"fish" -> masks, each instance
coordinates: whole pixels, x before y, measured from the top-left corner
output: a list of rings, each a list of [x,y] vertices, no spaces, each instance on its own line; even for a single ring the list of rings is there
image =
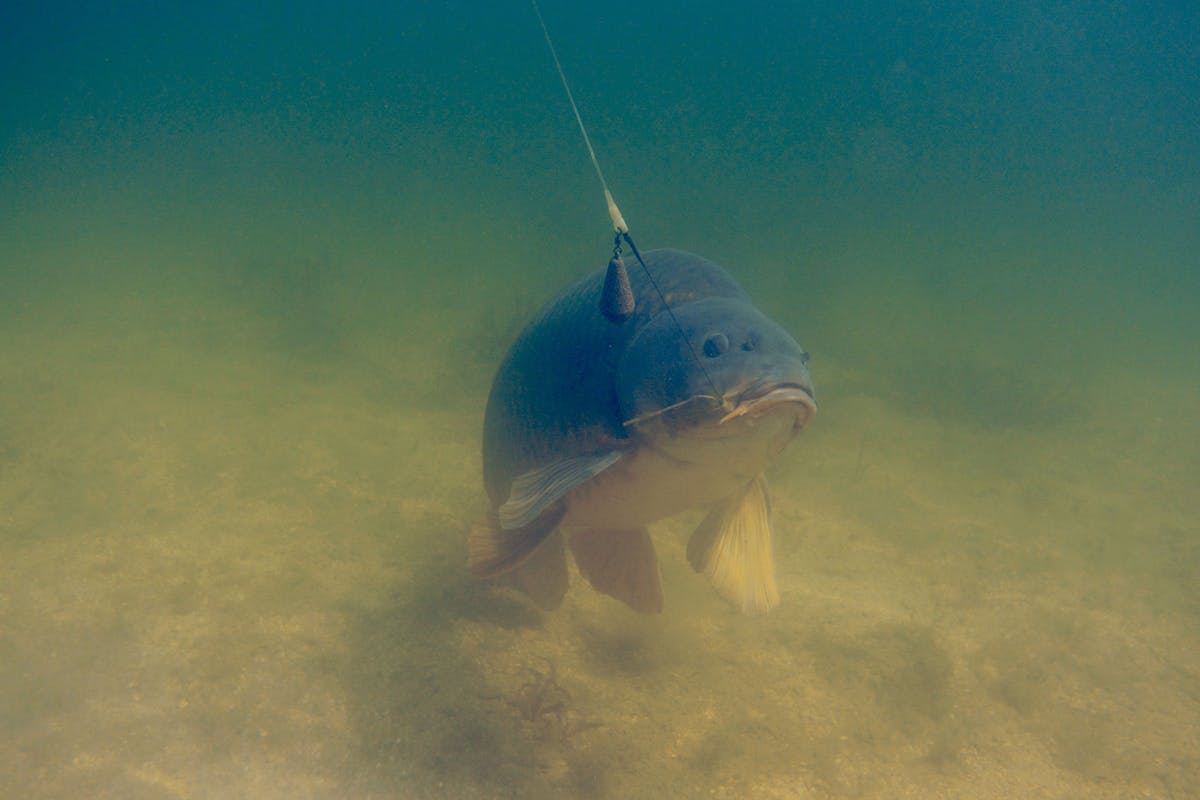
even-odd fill
[[[480,578],[507,575],[537,606],[550,611],[561,604],[569,585],[568,547],[580,574],[597,590],[644,614],[663,610],[662,580],[648,525],[689,509],[707,508],[707,514],[686,545],[688,561],[732,604],[747,615],[762,614],[780,603],[774,565],[769,492],[764,473],[818,411],[806,352],[786,330],[759,311],[728,271],[706,258],[679,250],[659,249],[642,253],[646,270],[629,271],[634,310],[619,323],[605,317],[598,302],[605,279],[604,269],[586,276],[548,303],[522,330],[497,369],[485,408],[482,444],[483,479],[490,510],[468,533],[468,568]]]

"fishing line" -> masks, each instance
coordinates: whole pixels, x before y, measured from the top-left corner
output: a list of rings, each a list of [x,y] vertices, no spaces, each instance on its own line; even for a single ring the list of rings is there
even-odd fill
[[[530,0],[536,14],[556,68],[582,135],[591,161],[603,189],[610,216],[613,222],[615,231],[619,234],[628,234],[628,228],[610,192],[584,124],[547,27],[537,4],[536,0]]]
[[[601,310],[606,318],[615,323],[625,321],[634,311],[634,299],[626,270],[620,255],[622,242],[628,245],[686,345],[695,363],[714,392],[714,399],[724,404],[723,395],[711,378],[653,275],[648,268],[630,234],[629,229],[609,189],[546,24],[536,0],[530,1],[540,24],[544,37],[583,138],[592,164],[602,186],[608,211],[614,227],[614,247],[601,297]]]

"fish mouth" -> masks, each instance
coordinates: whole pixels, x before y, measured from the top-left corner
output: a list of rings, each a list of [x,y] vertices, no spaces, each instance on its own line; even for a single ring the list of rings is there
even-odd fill
[[[818,409],[811,388],[795,383],[786,383],[764,384],[753,384],[737,394],[732,409],[717,422],[721,424],[742,417],[757,418],[781,406],[794,405],[797,418],[797,427],[803,427]]]

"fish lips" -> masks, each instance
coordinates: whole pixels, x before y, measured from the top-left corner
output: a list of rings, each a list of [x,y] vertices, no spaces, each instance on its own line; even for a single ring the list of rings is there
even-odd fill
[[[717,423],[722,425],[737,418],[756,419],[783,406],[791,406],[796,416],[795,426],[802,429],[817,411],[817,405],[810,387],[797,383],[757,383],[737,393],[733,407]]]

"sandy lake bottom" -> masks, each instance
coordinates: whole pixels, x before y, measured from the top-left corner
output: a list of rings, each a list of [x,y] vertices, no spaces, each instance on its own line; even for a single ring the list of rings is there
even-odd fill
[[[664,615],[644,619],[575,581],[562,609],[545,615],[503,585],[475,581],[464,569],[465,530],[482,510],[478,449],[483,400],[517,312],[493,322],[471,309],[419,305],[385,327],[352,320],[353,286],[317,291],[226,276],[188,286],[144,279],[32,287],[4,299],[0,376],[0,795],[17,798],[841,798],[1181,798],[1200,796],[1200,435],[1196,375],[1127,361],[1080,381],[1042,365],[1027,374],[986,348],[928,347],[901,371],[863,356],[813,357],[822,412],[772,473],[781,608],[759,619],[734,614],[687,565],[683,547],[699,515],[684,515],[655,527],[667,598]],[[864,311],[864,338],[882,321]]]

